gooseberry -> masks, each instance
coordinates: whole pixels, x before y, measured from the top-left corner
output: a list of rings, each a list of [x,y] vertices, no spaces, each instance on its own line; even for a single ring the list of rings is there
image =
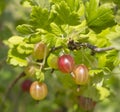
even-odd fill
[[[74,79],[76,84],[81,85],[83,85],[87,83],[89,78],[89,73],[88,69],[85,65],[81,64],[76,66],[75,66],[72,73],[73,79]]]
[[[64,73],[68,73],[72,72],[73,69],[75,64],[73,57],[70,55],[66,54],[61,56],[58,58],[58,66],[59,70],[63,72]]]
[[[36,81],[32,83],[30,87],[30,94],[33,99],[37,100],[41,100],[45,98],[47,96],[48,92],[47,85],[45,83]]]

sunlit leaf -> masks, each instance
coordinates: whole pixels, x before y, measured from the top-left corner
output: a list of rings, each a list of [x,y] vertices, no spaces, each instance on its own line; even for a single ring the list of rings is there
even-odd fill
[[[106,64],[107,59],[106,54],[104,54],[100,56],[98,60],[98,67],[100,67],[100,68],[105,66]]]
[[[90,0],[90,2],[87,2],[86,7],[86,17],[88,26],[94,30],[97,31],[97,30],[100,31],[103,29],[108,28],[106,27],[113,26],[115,24],[114,19],[113,13],[111,9],[109,7],[105,7],[104,5],[99,6],[99,0]]]
[[[46,44],[47,42],[49,46],[54,46],[56,42],[57,38],[54,34],[49,33],[47,34],[42,37],[42,42],[43,40]]]
[[[8,53],[8,57],[7,62],[11,64],[11,65],[18,66],[27,66],[28,63],[26,59],[25,60],[26,56],[27,55],[22,55],[17,52],[16,48],[12,49],[10,49]]]
[[[107,39],[109,39],[113,47],[114,47],[119,50],[120,50],[120,44],[119,46],[120,40],[120,26],[118,25],[117,24],[114,28],[114,30],[107,35]]]
[[[56,4],[54,9],[54,13],[55,12],[57,16],[56,15],[55,22],[58,24],[63,24],[76,25],[80,23],[80,19],[79,14],[76,13],[78,12],[71,12],[70,8],[65,1],[61,1],[60,4]]]
[[[33,33],[34,31],[32,26],[27,24],[21,24],[23,25],[19,25],[15,28],[22,34],[27,35]]]
[[[39,6],[43,8],[48,8],[49,10],[50,5],[49,0],[21,0],[21,4],[25,6],[25,5],[29,3],[29,5],[34,6]]]
[[[90,76],[93,76],[102,72],[104,71],[101,69],[93,69],[89,71]]]
[[[54,23],[52,23],[50,24],[52,32],[57,35],[62,35],[63,33],[62,29],[60,29],[60,27]]]
[[[45,27],[46,29],[49,24],[49,13],[47,9],[43,9],[39,7],[35,6],[37,7],[33,7],[31,14],[31,18],[30,22],[34,27],[43,28],[44,29]]]
[[[40,82],[44,81],[44,73],[42,71],[38,70],[36,70],[36,74],[34,75],[36,75],[36,79]]]
[[[23,42],[24,38],[19,36],[12,36],[12,37],[8,39],[8,45],[9,43],[11,47],[11,45],[14,46],[12,45],[17,45]]]
[[[34,45],[32,44],[28,44],[24,42],[20,44],[19,44],[17,48],[18,52],[21,54],[28,54],[32,53]]]
[[[80,0],[65,0],[68,5],[72,11],[78,11],[80,7]]]
[[[107,88],[103,87],[99,87],[98,85],[97,89],[99,92],[100,96],[100,100],[103,100],[110,95],[110,92]]]
[[[30,43],[33,44],[37,43],[41,41],[41,34],[37,33],[39,34],[34,34],[30,35],[30,37],[26,40]]]

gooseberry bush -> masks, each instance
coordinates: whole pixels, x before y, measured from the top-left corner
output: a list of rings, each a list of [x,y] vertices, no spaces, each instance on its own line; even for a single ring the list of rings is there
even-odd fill
[[[119,68],[120,64],[120,45],[119,47],[120,38],[119,40],[120,23],[117,18],[117,10],[119,9],[118,0],[113,0],[113,2],[107,2],[100,0],[46,0],[41,2],[33,0],[22,0],[21,3],[24,7],[26,5],[30,10],[30,15],[29,20],[25,23],[17,26],[17,30],[19,33],[19,35],[15,35],[9,38],[6,43],[9,47],[7,62],[12,65],[22,67],[26,77],[33,78],[33,82],[30,87],[30,94],[34,100],[43,100],[49,97],[49,86],[48,80],[55,80],[60,81],[62,85],[66,88],[71,90],[69,94],[79,99],[78,103],[83,110],[93,110],[96,104],[101,101],[105,99],[111,95],[111,90],[109,85],[109,81],[115,73],[114,74],[114,69]],[[59,92],[61,88],[56,89],[56,93],[60,93]]]

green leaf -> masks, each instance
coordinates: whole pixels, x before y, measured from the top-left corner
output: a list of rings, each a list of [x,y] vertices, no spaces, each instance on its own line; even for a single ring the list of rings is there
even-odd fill
[[[65,0],[69,7],[70,7],[71,11],[78,11],[80,7],[80,0]]]
[[[57,42],[57,37],[53,34],[51,33],[49,33],[45,35],[41,38],[43,42],[47,43],[50,47],[51,47],[55,46],[56,40]]]
[[[36,74],[34,75],[36,75],[36,79],[40,82],[44,81],[45,77],[44,79],[44,73],[39,70],[36,70]]]
[[[114,66],[119,66],[120,64],[120,53],[119,51],[118,55],[114,61],[113,65],[114,63]]]
[[[24,42],[20,44],[17,46],[17,49],[20,54],[24,54],[28,55],[33,52],[34,45],[32,44],[28,44]]]
[[[49,24],[49,13],[47,9],[43,9],[39,7],[36,6],[32,8],[31,17],[30,23],[36,28],[44,28],[42,29],[47,28],[48,28]]]
[[[28,63],[26,59],[26,55],[22,55],[17,52],[16,47],[14,47],[14,48],[9,50],[8,55],[7,62],[11,64],[11,65],[23,67],[21,66],[27,66]]]
[[[55,35],[59,35],[58,36],[63,34],[63,32],[60,28],[59,26],[54,23],[52,23],[50,24],[52,33],[54,33]]]
[[[74,25],[72,26],[80,24],[81,21],[79,16],[78,13],[74,12],[71,12],[70,16],[69,14],[68,23],[70,25]]]
[[[8,39],[8,46],[12,46],[17,45],[23,42],[24,38],[19,36],[12,36],[12,37]]]
[[[29,35],[34,32],[33,27],[31,25],[25,24],[21,24],[23,25],[18,25],[16,29],[17,29],[17,32],[18,30],[21,34],[25,35]]]
[[[119,55],[119,51],[115,50],[110,50],[112,51],[107,52],[107,64],[106,62],[107,67],[111,68],[112,70],[114,66],[117,66],[119,65],[120,59]],[[117,62],[116,63],[116,61],[117,61]],[[116,64],[117,64],[118,65],[116,65]]]
[[[89,72],[90,76],[94,76],[95,75],[103,72],[103,70],[101,69],[91,69],[93,70],[89,70]]]
[[[103,100],[110,95],[110,92],[107,88],[99,86],[95,89],[97,89],[100,95],[100,98],[98,99]]]
[[[99,0],[90,0],[90,2],[87,2],[86,7],[86,18],[88,26],[94,30],[98,31],[102,31],[101,30],[111,26],[115,25],[114,18],[112,10],[108,7],[106,7],[103,5],[99,6]]]
[[[78,14],[76,13],[78,12],[73,11],[75,12],[71,12],[70,8],[65,1],[62,1],[58,4],[56,4],[53,10],[53,13],[54,11],[56,15],[57,15],[55,19],[55,22],[58,24],[65,24],[74,25],[78,25],[80,22],[80,18]]]
[[[107,58],[106,54],[102,54],[99,56],[98,63],[98,67],[102,68],[103,67],[106,65]]]
[[[120,50],[120,26],[118,25],[117,24],[114,28],[114,31],[110,32],[107,36],[107,40],[108,38],[113,47],[117,49],[118,50]]]
[[[99,81],[101,82],[98,82],[94,85],[95,84],[91,85],[81,86],[79,94],[81,95],[82,93],[83,96],[92,98],[94,101],[98,101],[103,100],[109,96],[110,94],[110,92],[107,88],[103,87],[102,88],[103,82],[103,80]]]
[[[21,0],[21,4],[23,4],[23,5],[27,2],[32,6],[39,6],[43,8],[48,8],[49,10],[50,5],[49,0]]]
[[[112,45],[113,46],[115,47],[113,48],[117,48],[115,49],[120,50],[120,34],[119,37],[116,38],[112,40],[111,39]]]
[[[76,85],[73,79],[72,80],[72,76],[69,74],[62,74],[61,72],[57,71],[54,72],[57,74],[58,80],[62,83],[65,88],[69,88],[67,87],[72,88],[76,87]]]
[[[64,38],[59,38],[56,40],[55,47],[62,46],[66,46],[66,44],[64,44],[68,41]]]
[[[34,44],[40,42],[41,40],[41,34],[37,33],[39,34],[35,34],[29,35],[31,36],[27,39],[28,43]]]
[[[57,4],[61,2],[62,1],[66,2],[68,6],[69,6],[71,11],[78,11],[80,7],[80,2],[82,1],[78,0],[51,0],[52,3]]]
[[[69,20],[66,19],[69,17],[70,13],[70,9],[66,3],[64,2],[66,1],[61,1],[60,4],[56,4],[55,7],[55,11],[57,15],[58,19],[64,23],[65,23]]]
[[[88,49],[80,49],[82,50],[78,50],[74,51],[74,57],[76,64],[84,64],[88,67],[93,68],[96,66],[97,66],[96,57],[94,57],[90,54],[90,50]]]

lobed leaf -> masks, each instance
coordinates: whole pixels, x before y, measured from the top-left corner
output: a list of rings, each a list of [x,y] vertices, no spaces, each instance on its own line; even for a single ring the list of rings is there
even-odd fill
[[[60,27],[54,23],[51,23],[50,25],[52,33],[54,33],[55,35],[59,35],[58,36],[63,34],[64,33]]]
[[[8,46],[13,46],[18,45],[23,42],[24,38],[19,36],[12,36],[12,37],[8,39]]]
[[[23,67],[21,66],[27,66],[28,63],[26,59],[26,55],[22,54],[22,55],[18,53],[16,48],[14,46],[14,48],[9,50],[8,55],[7,62],[11,64],[11,65]]]
[[[33,26],[26,24],[21,24],[23,25],[19,25],[16,27],[17,31],[24,35],[29,35],[34,32]]]
[[[34,34],[30,35],[28,39],[27,38],[28,43],[33,44],[37,43],[41,41],[41,34],[37,33],[38,34]]]
[[[97,89],[100,95],[100,98],[98,99],[103,100],[110,95],[110,92],[107,88],[103,87],[97,87]]]
[[[52,46],[50,47],[54,46],[57,40],[57,38],[54,34],[50,33],[47,34],[42,37],[42,41],[46,43],[50,46]]]
[[[40,82],[44,81],[44,73],[42,71],[38,70],[36,70],[36,74],[34,75],[36,75],[36,79]]]
[[[80,7],[80,0],[65,0],[65,1],[68,5],[70,7],[71,11],[78,11]]]
[[[117,24],[114,28],[114,30],[110,32],[107,36],[107,40],[108,38],[110,42],[115,49],[120,50],[120,44],[119,46],[120,40],[120,26],[118,25]]]
[[[43,8],[48,8],[49,10],[50,4],[49,0],[21,0],[21,4],[23,4],[23,5],[28,2],[30,6],[39,6]]]
[[[28,44],[24,42],[20,44],[17,46],[17,49],[20,54],[24,54],[28,55],[33,52],[34,45],[32,44]]]
[[[74,11],[73,12],[71,11],[69,6],[68,5],[65,1],[61,1],[60,3],[55,5],[54,9],[53,9],[56,15],[55,22],[58,24],[65,24],[74,25],[78,25],[80,22],[80,18],[78,13]]]
[[[93,70],[89,70],[89,72],[90,76],[94,76],[95,75],[103,72],[103,70],[101,69],[91,69]]]
[[[31,17],[30,21],[31,25],[32,25],[36,28],[44,28],[42,29],[47,28],[48,28],[49,24],[49,13],[47,9],[43,9],[40,7],[35,6],[35,7],[32,8]]]
[[[86,7],[86,18],[88,26],[94,30],[95,31],[101,31],[101,30],[111,26],[115,25],[114,18],[112,10],[108,7],[106,7],[103,5],[99,6],[99,0],[90,0],[90,2],[87,2]]]

